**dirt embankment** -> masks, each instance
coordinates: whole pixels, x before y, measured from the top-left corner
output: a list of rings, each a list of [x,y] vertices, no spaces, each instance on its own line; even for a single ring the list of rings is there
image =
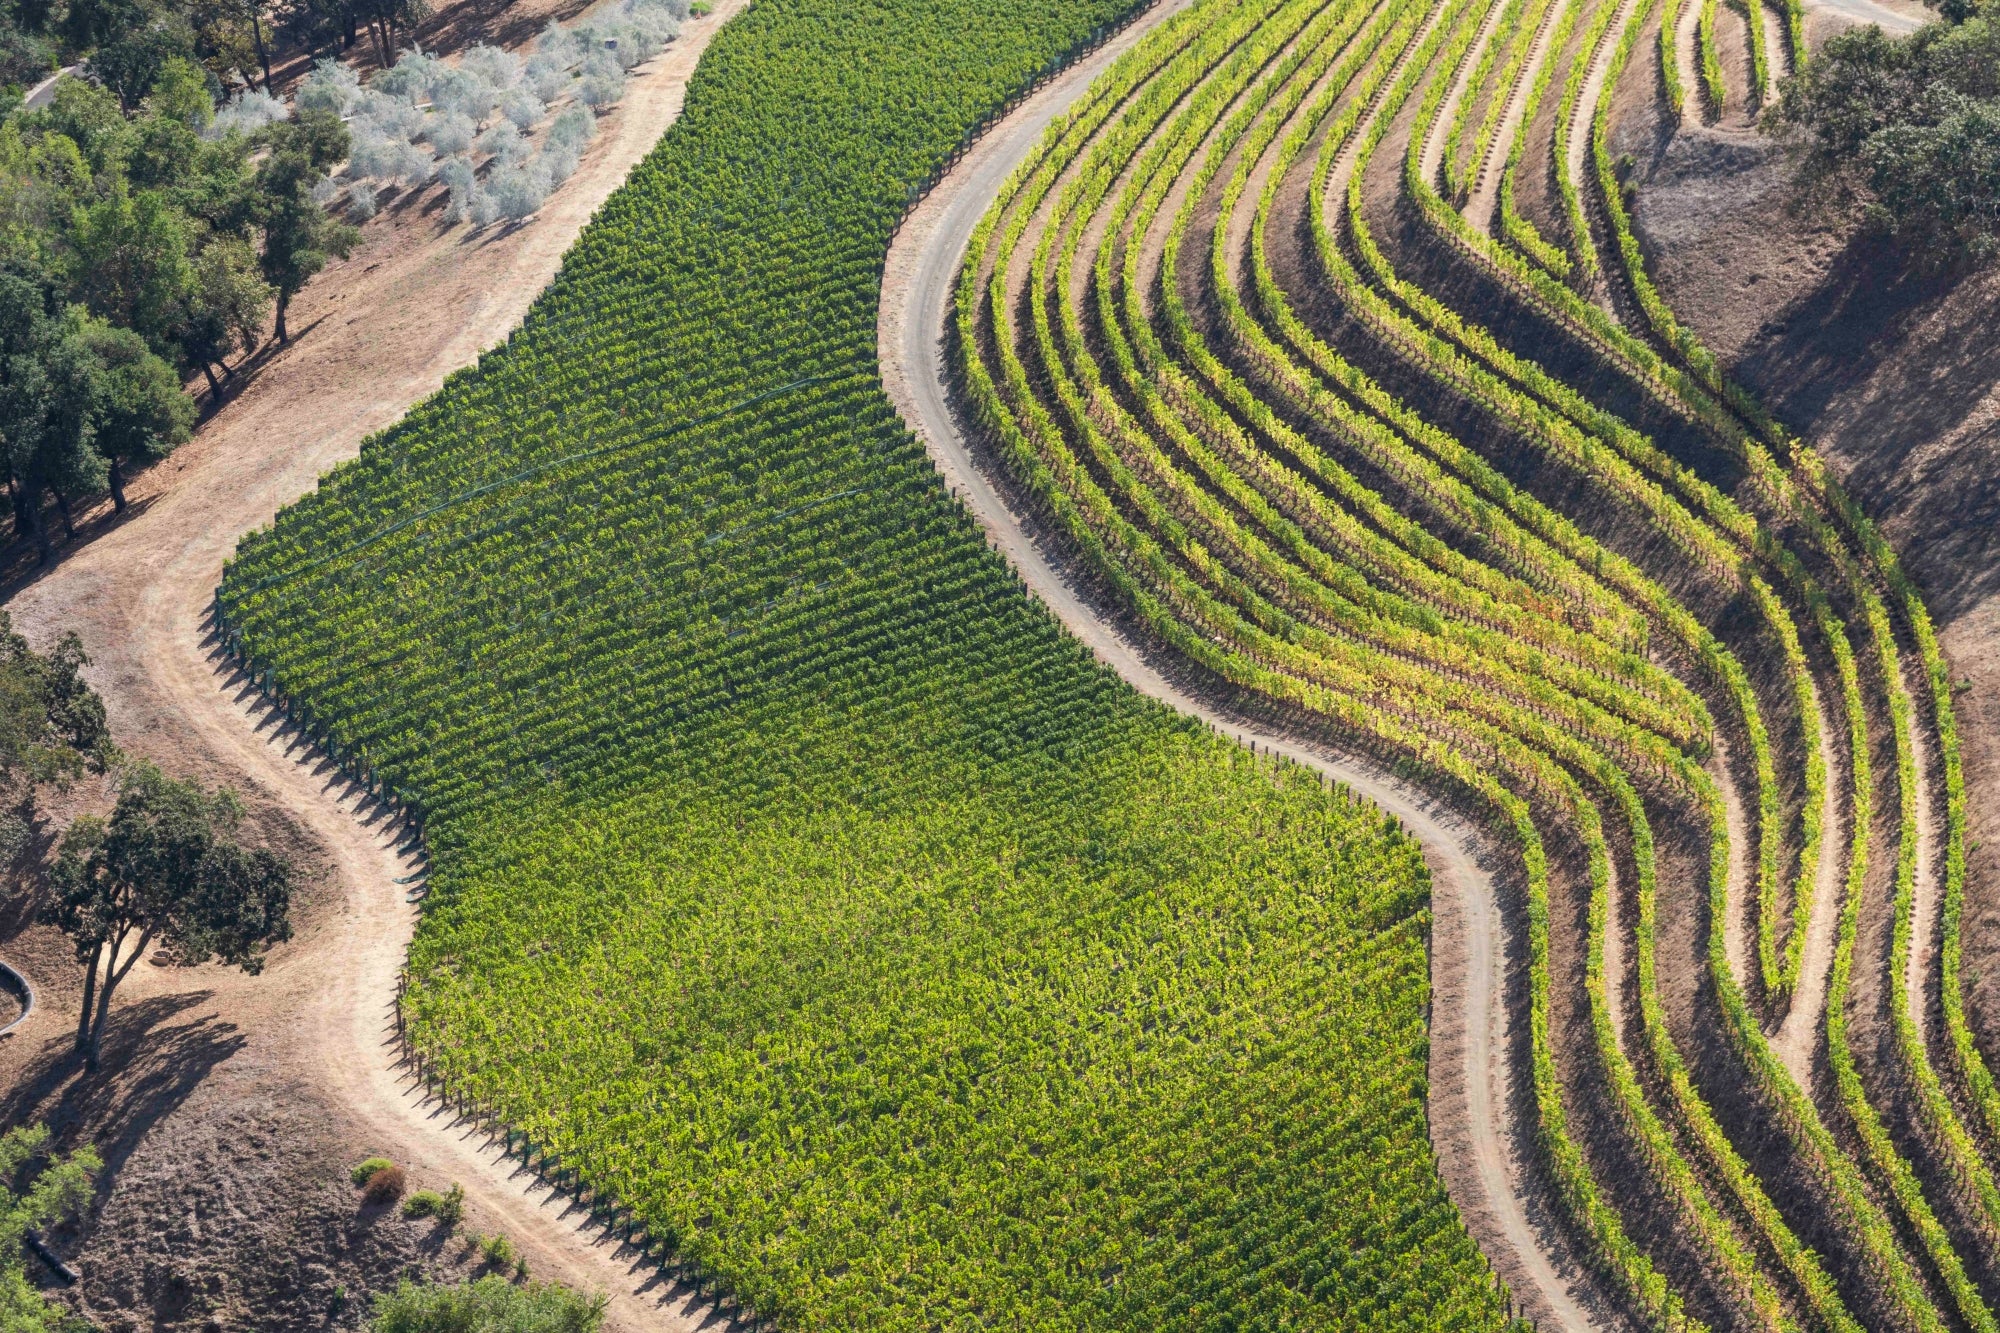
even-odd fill
[[[691,1328],[701,1316],[688,1298],[514,1170],[484,1139],[420,1100],[391,1062],[389,1002],[416,914],[396,881],[414,869],[399,830],[263,712],[242,681],[224,676],[205,638],[204,617],[222,563],[242,534],[260,524],[516,325],[585,223],[679,113],[687,79],[711,36],[745,1],[727,0],[637,74],[576,172],[527,225],[478,231],[443,225],[438,188],[392,200],[349,260],[332,265],[293,304],[291,346],[266,349],[243,374],[247,382],[172,459],[134,482],[132,511],[116,522],[101,516],[54,563],[7,588],[14,624],[42,647],[71,628],[82,635],[119,744],[175,773],[242,790],[256,831],[306,870],[296,941],[276,951],[263,977],[141,966],[120,996],[103,1075],[81,1078],[67,1052],[80,986],[66,941],[33,921],[32,891],[21,885],[0,913],[0,948],[36,982],[37,1012],[0,1046],[0,1088],[8,1124],[47,1118],[68,1141],[96,1141],[108,1160],[98,1206],[80,1238],[59,1238],[84,1276],[75,1299],[110,1329],[358,1327],[369,1296],[410,1271],[446,1276],[472,1271],[477,1262],[432,1225],[361,1210],[343,1168],[378,1151],[408,1164],[415,1186],[465,1185],[470,1230],[508,1234],[533,1274],[610,1292],[612,1328]],[[522,38],[583,6],[534,0],[504,6],[473,0],[438,17],[436,47]],[[71,808],[110,802],[103,782],[73,792]]]

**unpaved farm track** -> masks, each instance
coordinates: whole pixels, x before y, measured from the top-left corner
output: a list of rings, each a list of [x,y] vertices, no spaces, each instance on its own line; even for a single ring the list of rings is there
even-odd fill
[[[984,462],[976,460],[950,403],[942,335],[968,238],[1010,172],[1033,150],[1043,131],[1122,52],[1181,5],[1163,4],[1036,94],[986,135],[904,222],[886,262],[878,327],[878,353],[886,389],[907,422],[921,437],[945,480],[1030,588],[1078,638],[1136,689],[1244,741],[1324,772],[1395,815],[1423,846],[1433,879],[1433,994],[1430,1120],[1446,1184],[1476,1238],[1527,1314],[1546,1330],[1588,1330],[1613,1327],[1559,1233],[1524,1202],[1519,1144],[1526,1143],[1526,1127],[1516,1123],[1507,994],[1507,941],[1494,878],[1481,864],[1487,850],[1473,829],[1455,813],[1371,764],[1225,713],[1176,685],[1143,647],[1102,615],[1067,572],[1066,556],[1043,543],[995,486]]]
[[[480,239],[436,231],[412,245],[375,243],[321,277],[294,307],[295,341],[175,457],[139,486],[138,512],[17,591],[8,603],[17,627],[42,646],[72,627],[82,635],[120,743],[175,770],[243,788],[255,808],[275,808],[312,836],[332,868],[327,903],[314,902],[298,942],[279,951],[263,978],[140,968],[120,997],[127,1002],[165,991],[200,991],[273,1062],[346,1116],[346,1137],[408,1163],[418,1180],[455,1179],[466,1186],[474,1222],[509,1235],[536,1275],[609,1292],[611,1329],[692,1329],[719,1320],[610,1239],[598,1237],[474,1130],[427,1103],[394,1061],[392,998],[417,915],[397,881],[418,869],[391,818],[286,731],[240,677],[231,678],[208,636],[207,613],[223,562],[238,542],[443,382],[517,325],[587,221],[679,115],[687,80],[711,37],[748,0],[721,0],[712,16],[685,24],[680,39],[639,74],[577,172],[528,226]],[[50,1042],[74,1021],[74,1001],[36,1011],[27,1035]]]

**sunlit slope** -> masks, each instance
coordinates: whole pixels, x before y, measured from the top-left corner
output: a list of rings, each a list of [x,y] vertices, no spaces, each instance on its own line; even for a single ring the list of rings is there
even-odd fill
[[[1995,1081],[1967,1029],[1958,977],[1965,807],[1947,665],[1895,553],[1808,446],[1767,417],[1664,306],[1647,277],[1606,127],[1618,88],[1641,99],[1679,76],[1640,57],[1678,22],[1714,64],[1706,13],[1640,0],[1199,0],[1120,61],[1012,178],[974,236],[957,291],[954,347],[967,409],[1019,495],[1039,506],[1115,605],[1216,687],[1281,706],[1299,729],[1376,749],[1509,830],[1520,879],[1539,1181],[1613,1300],[1647,1328],[1996,1329]],[[1728,95],[1755,104],[1771,74],[1760,38]],[[1795,11],[1775,1],[1749,18],[1796,36]]]
[[[434,867],[405,1010],[414,1039],[444,1083],[552,1149],[686,1262],[787,1326],[819,1328],[1501,1327],[1506,1305],[1439,1184],[1424,1131],[1427,877],[1409,838],[1311,777],[1258,761],[1134,695],[1059,632],[986,547],[890,409],[874,373],[876,287],[889,232],[917,180],[1013,89],[1115,16],[1113,6],[765,0],[716,38],[676,129],[588,231],[521,331],[243,546],[220,600],[261,674],[343,754],[354,753],[422,813]]]

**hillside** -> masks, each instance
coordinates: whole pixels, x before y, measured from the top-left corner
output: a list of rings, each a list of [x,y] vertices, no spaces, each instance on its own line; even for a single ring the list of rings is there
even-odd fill
[[[520,331],[241,548],[219,599],[259,675],[339,755],[356,757],[421,814],[432,869],[402,1014],[443,1088],[492,1112],[645,1229],[650,1243],[762,1314],[799,1326],[1104,1323],[1286,1317],[1325,1327],[1500,1327],[1507,1307],[1441,1188],[1424,1131],[1425,891],[1423,861],[1394,826],[1294,768],[1260,761],[1132,694],[1023,596],[884,400],[870,359],[881,256],[913,186],[984,112],[1115,13],[1075,4],[1023,19],[967,2],[828,9],[812,2],[762,5],[724,30],[695,79],[681,124],[588,230]]]
[[[1993,1327],[1996,1098],[1961,988],[1969,785],[1948,648],[1941,649],[1921,585],[1871,518],[1876,500],[1735,381],[1657,287],[1631,225],[1632,118],[1614,135],[1615,108],[1640,108],[1664,143],[1633,184],[1679,182],[1678,212],[1652,212],[1652,241],[1727,320],[1742,317],[1727,263],[1752,284],[1786,268],[1704,221],[1731,209],[1730,158],[1761,156],[1744,127],[1805,42],[1800,9],[1664,4],[1273,3],[1201,6],[1122,61],[1009,181],[971,241],[952,318],[962,401],[992,471],[1097,581],[1101,607],[1195,664],[1217,697],[1283,711],[1295,730],[1394,757],[1515,833],[1528,992],[1540,1196],[1562,1218],[1613,1302],[1644,1327]]]
[[[114,732],[173,769],[246,788],[255,838],[313,868],[267,977],[147,967],[118,995],[105,1078],[73,1067],[70,941],[30,919],[37,879],[25,868],[6,942],[53,998],[1,1055],[9,1114],[104,1148],[103,1203],[56,1247],[101,1267],[72,1298],[123,1327],[364,1326],[365,1301],[404,1273],[605,1288],[605,1328],[1624,1330],[2000,1333],[2000,843],[2000,436],[1991,270],[1928,275],[1844,214],[1800,215],[1758,116],[1828,35],[1857,18],[1914,26],[1915,0],[1072,0],[1025,12],[975,0],[760,0],[703,17],[663,79],[528,226],[455,233],[440,192],[406,191],[365,249],[301,298],[317,323],[101,531],[94,523],[11,606],[34,638],[81,626]],[[467,1217],[426,1227],[348,1189],[347,1162],[382,1150],[427,1185],[464,1182]],[[369,342],[333,326],[379,298],[393,315]],[[380,122],[430,124],[414,92]],[[112,776],[64,799],[107,805]]]

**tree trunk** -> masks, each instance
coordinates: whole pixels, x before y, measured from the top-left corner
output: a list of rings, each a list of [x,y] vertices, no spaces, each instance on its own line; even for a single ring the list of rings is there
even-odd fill
[[[82,1053],[86,1049],[91,1029],[93,1003],[97,982],[97,971],[103,951],[103,944],[101,940],[93,949],[86,968],[85,985],[74,1046],[75,1052]]]
[[[111,996],[119,978],[116,969],[119,944],[123,941],[122,936],[112,939],[104,964],[104,975],[97,997],[97,1008],[91,1027],[85,1066],[93,1072],[99,1069],[103,1030],[106,1022]]]
[[[13,508],[15,534],[17,539],[26,539],[31,532],[24,496],[24,490],[11,476],[7,482],[8,495]]]
[[[345,6],[342,11],[343,50],[351,50],[358,39],[357,22],[353,7]]]
[[[261,29],[261,22],[257,4],[252,4],[250,14],[256,47],[264,78],[264,92],[271,93],[272,81],[270,60]]]
[[[204,359],[200,365],[211,392],[211,407],[219,405],[221,394],[221,386],[211,364]]]
[[[290,294],[281,288],[277,293],[276,306],[275,331],[281,346],[288,344],[289,339],[286,322],[286,317]]]
[[[114,504],[114,512],[123,513],[127,507],[127,500],[124,489],[124,479],[122,473],[122,459],[114,457],[110,460],[108,473],[109,487]]]
[[[42,514],[40,487],[23,487],[23,496],[30,532],[36,542],[40,564],[47,565],[51,556],[50,544]]]
[[[390,68],[391,60],[386,23],[377,17],[371,16],[368,22],[371,33],[375,40],[380,66],[385,69]]]
[[[110,957],[106,961],[104,979],[99,993],[97,1018],[91,1038],[87,1067],[94,1071],[99,1068],[102,1039],[112,995],[117,985],[122,982],[133,966],[145,953],[154,932],[150,929],[143,931],[139,940],[120,966],[117,961],[118,945],[113,943]]]
[[[65,494],[59,489],[51,488],[64,524],[66,539],[71,541],[75,540],[75,535],[72,511]]]

